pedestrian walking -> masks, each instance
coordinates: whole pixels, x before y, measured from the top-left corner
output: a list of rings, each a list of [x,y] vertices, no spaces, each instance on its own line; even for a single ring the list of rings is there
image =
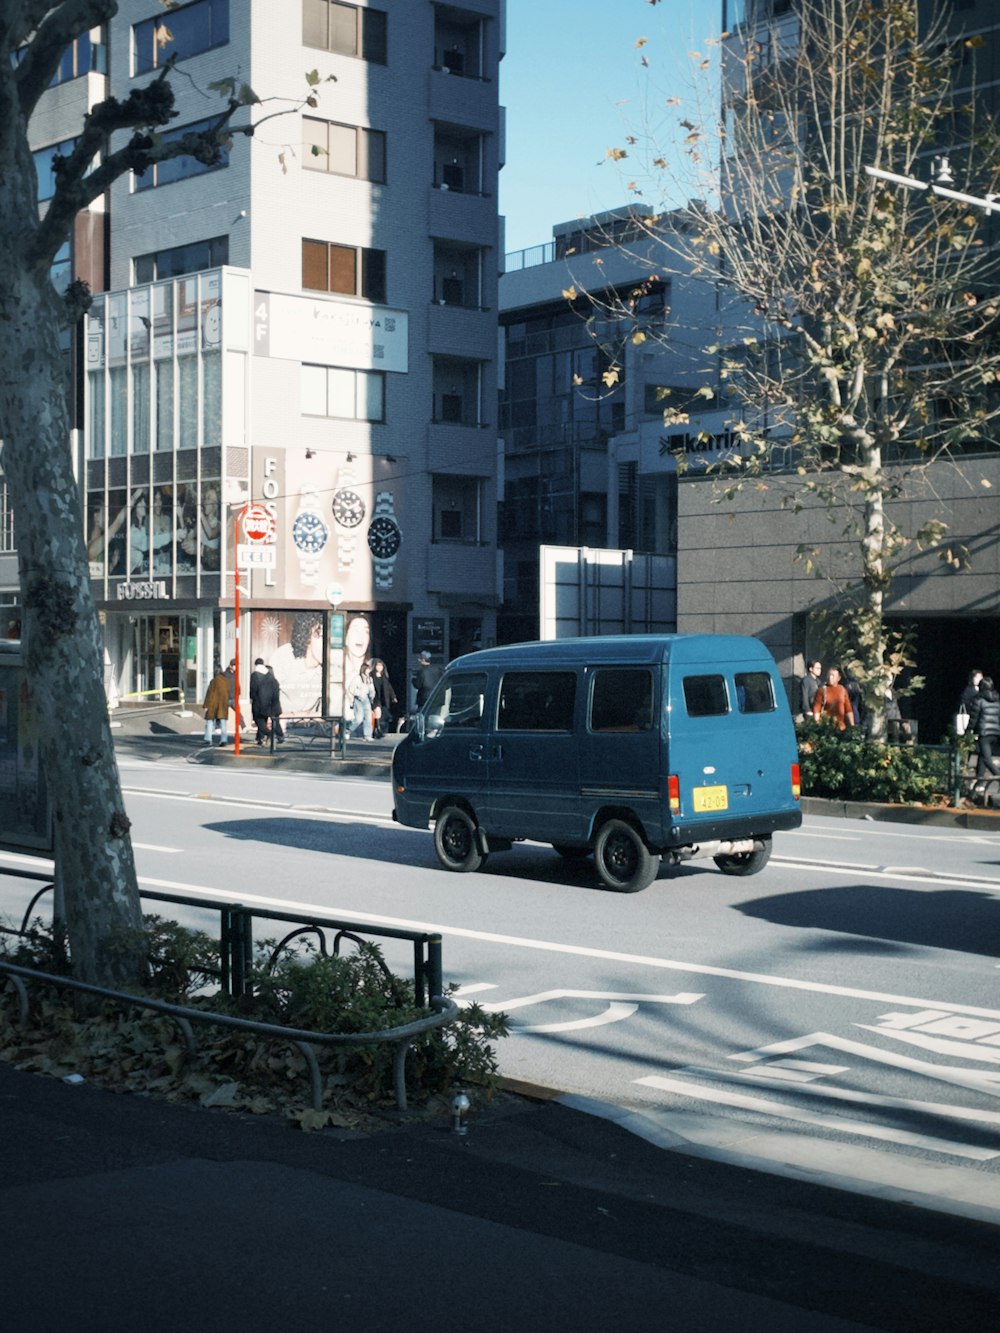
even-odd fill
[[[373,711],[376,694],[371,671],[371,664],[367,661],[363,661],[358,672],[348,682],[346,692],[347,698],[352,710],[352,719],[351,736],[369,741],[373,740]]]
[[[822,665],[819,660],[812,660],[806,663],[806,673],[801,682],[801,712],[804,717],[811,717],[816,694],[820,687]]]
[[[424,704],[443,674],[442,667],[432,663],[431,654],[425,650],[419,654],[416,666],[411,677],[411,682],[415,691],[416,706],[418,711]]]
[[[828,670],[826,683],[818,689],[814,701],[812,715],[817,722],[824,717],[830,718],[841,732],[854,725],[854,714],[850,698],[846,689],[841,683],[841,675],[839,669],[832,667]]]
[[[393,711],[399,701],[390,679],[383,659],[374,658],[372,662],[372,681],[375,692],[373,711],[373,735],[377,739],[391,732]]]
[[[994,750],[1000,741],[1000,695],[995,688],[991,677],[982,676],[977,693],[970,709],[970,730],[976,735],[978,755],[976,794],[984,794],[986,785],[985,780],[1000,776],[1000,764],[994,756]]]
[[[954,721],[954,728],[957,736],[963,736],[969,729],[972,706],[978,697],[980,684],[984,676],[980,669],[976,668],[969,672],[967,683],[961,694],[956,715]]]
[[[284,738],[280,723],[281,711],[279,682],[271,670],[261,658],[257,658],[251,675],[250,690],[252,716],[257,729],[256,743],[261,747],[270,737],[273,748],[274,740],[281,744]]]
[[[220,737],[219,746],[225,746],[228,742],[229,687],[226,674],[218,667],[206,691],[204,703],[204,744],[211,746],[213,742],[213,735],[217,729]]]

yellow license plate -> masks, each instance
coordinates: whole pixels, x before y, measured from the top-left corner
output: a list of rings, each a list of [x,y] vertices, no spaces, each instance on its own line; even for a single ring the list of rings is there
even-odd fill
[[[692,792],[693,798],[693,809],[695,813],[722,811],[728,809],[728,788],[724,785],[713,786],[695,787]]]

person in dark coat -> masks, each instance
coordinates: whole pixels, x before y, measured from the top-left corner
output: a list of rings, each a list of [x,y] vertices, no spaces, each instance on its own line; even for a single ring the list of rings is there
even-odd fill
[[[257,746],[263,745],[271,733],[280,744],[284,739],[279,719],[281,712],[279,683],[270,668],[266,666],[261,658],[256,658],[250,684],[250,691],[252,715],[257,728]]]
[[[976,792],[981,793],[986,789],[984,779],[1000,776],[1000,763],[994,758],[993,751],[1000,738],[1000,695],[996,690],[991,677],[983,676],[977,694],[970,707],[970,730],[977,736],[978,759]]]
[[[418,711],[424,704],[443,674],[442,668],[432,663],[430,653],[425,650],[419,654],[416,667],[411,677],[411,681],[416,694],[416,706]]]
[[[383,659],[374,658],[372,662],[372,681],[375,691],[373,711],[374,723],[374,737],[379,738],[391,731],[392,713],[398,699],[389,677]]]

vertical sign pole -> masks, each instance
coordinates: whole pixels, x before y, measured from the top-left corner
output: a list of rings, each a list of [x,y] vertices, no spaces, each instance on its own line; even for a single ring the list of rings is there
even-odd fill
[[[241,752],[240,678],[240,572],[238,566],[238,529],[245,512],[245,505],[237,515],[234,527],[234,616],[235,620],[234,635],[235,685],[234,696],[235,728],[234,755],[239,756]]]

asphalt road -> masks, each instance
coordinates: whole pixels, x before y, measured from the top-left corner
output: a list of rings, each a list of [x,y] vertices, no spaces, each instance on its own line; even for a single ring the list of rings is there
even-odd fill
[[[589,863],[564,863],[548,847],[526,844],[494,857],[475,875],[455,876],[437,867],[430,834],[393,826],[389,782],[219,768],[123,755],[121,763],[141,879],[146,886],[319,908],[353,921],[441,931],[446,975],[461,995],[510,1014],[512,1034],[500,1047],[506,1075],[601,1102],[646,1138],[741,1162],[752,1160],[822,1179],[850,1176],[891,1197],[943,1198],[974,1216],[1000,1212],[1000,1011],[996,994],[1000,948],[1000,834],[808,817],[802,830],[776,836],[773,860],[762,874],[745,879],[726,877],[707,861],[666,872],[642,895],[603,892]],[[0,881],[0,909],[13,916],[15,887]],[[389,962],[406,972],[410,955],[388,947]]]

